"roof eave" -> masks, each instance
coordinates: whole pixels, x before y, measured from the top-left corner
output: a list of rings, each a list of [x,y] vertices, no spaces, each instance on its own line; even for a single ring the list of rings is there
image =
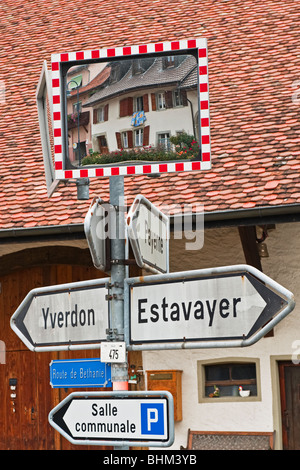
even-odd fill
[[[288,204],[271,207],[269,206],[262,206],[251,208],[219,211],[207,212],[204,213],[204,228],[213,228],[231,226],[262,225],[278,223],[283,223],[300,222],[300,204]],[[186,214],[185,216],[187,220],[191,221],[191,229],[195,230],[197,226],[197,218],[200,214],[195,213],[191,215]],[[175,222],[177,216],[171,218],[170,222],[171,226],[171,231],[174,226]],[[181,218],[180,214],[177,218]]]
[[[230,226],[255,225],[263,225],[271,223],[283,223],[300,222],[300,204],[290,204],[271,207],[269,206],[264,206],[253,208],[208,212],[204,213],[204,228],[214,228]],[[0,230],[0,235],[1,243],[14,243],[32,241],[37,237],[42,238],[49,241],[82,239],[85,238],[84,229],[84,223],[74,224],[45,226],[12,228]],[[191,214],[184,214],[182,222],[185,224],[187,230],[190,223],[190,229],[196,230],[197,226],[197,217],[202,213],[195,213]],[[177,222],[182,215],[170,216],[170,228],[172,232],[178,226]]]

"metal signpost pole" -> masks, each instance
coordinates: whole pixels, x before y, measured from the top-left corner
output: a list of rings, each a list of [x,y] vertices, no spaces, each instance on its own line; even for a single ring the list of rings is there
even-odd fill
[[[111,270],[110,303],[111,307],[110,312],[110,339],[113,341],[124,341],[124,291],[125,269],[125,234],[124,199],[124,176],[114,176],[110,178],[110,203],[112,207],[113,217],[111,217],[110,236]],[[112,363],[112,374],[113,390],[128,390],[128,365],[126,361],[125,363]],[[114,449],[128,450],[128,446],[118,446]]]

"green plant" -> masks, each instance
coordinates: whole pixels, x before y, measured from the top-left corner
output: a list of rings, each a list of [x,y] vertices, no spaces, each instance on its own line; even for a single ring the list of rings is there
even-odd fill
[[[171,143],[175,146],[175,150],[167,150],[164,146],[152,147],[152,146],[135,149],[121,149],[110,153],[102,154],[98,152],[94,152],[82,159],[82,165],[104,164],[119,163],[130,161],[146,161],[150,162],[161,161],[172,161],[197,158],[199,154],[199,147],[197,141],[194,140],[194,137],[184,133],[170,138]]]
[[[178,159],[178,153],[171,151],[166,151],[162,149],[156,148],[145,148],[140,150],[133,150],[135,149],[127,150],[123,149],[105,154],[102,154],[95,152],[90,155],[85,157],[82,161],[82,165],[101,164],[105,164],[121,162],[142,160],[143,161],[169,161]]]
[[[170,138],[171,144],[172,142],[175,146],[179,146],[182,148],[190,148],[192,145],[197,144],[198,144],[194,136],[186,133],[187,132],[183,132],[181,133],[180,133],[175,136],[171,136]]]

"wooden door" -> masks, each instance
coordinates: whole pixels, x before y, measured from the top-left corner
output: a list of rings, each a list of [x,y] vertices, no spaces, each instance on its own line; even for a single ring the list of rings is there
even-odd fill
[[[280,389],[281,395],[282,428],[283,438],[283,450],[300,450],[300,422],[299,418],[300,414],[300,365],[293,364],[292,362],[283,362],[279,364]]]
[[[99,150],[100,154],[108,154],[108,148],[107,141],[105,136],[99,136],[98,139]]]
[[[10,319],[13,313],[30,290],[37,287],[77,281],[101,277],[101,273],[93,267],[61,265],[44,265],[16,271],[0,276],[0,339],[5,345],[5,363],[0,365],[0,450],[31,450],[74,449],[81,450],[90,448],[99,450],[99,446],[73,446],[48,423],[48,414],[62,399],[74,390],[52,389],[50,382],[49,365],[52,359],[65,358],[99,357],[99,350],[93,350],[66,352],[42,352],[38,353],[28,350],[10,327]]]
[[[2,400],[0,406],[0,450],[28,450],[55,449],[55,435],[49,427],[48,420],[48,414],[53,405],[56,401],[55,396],[58,393],[49,387],[49,379],[47,375],[47,368],[49,371],[49,362],[50,358],[49,353],[38,355],[29,351],[7,351],[6,356],[6,364],[0,366],[0,387]]]

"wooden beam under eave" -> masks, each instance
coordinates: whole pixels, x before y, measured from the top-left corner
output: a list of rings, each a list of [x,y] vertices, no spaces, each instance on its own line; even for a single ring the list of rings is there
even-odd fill
[[[238,226],[239,234],[243,249],[245,258],[246,264],[250,265],[262,271],[262,267],[260,258],[258,250],[257,242],[256,227],[254,226]]]
[[[258,250],[257,240],[256,227],[254,226],[238,226],[239,234],[243,249],[245,258],[246,264],[250,265],[256,268],[262,272],[263,271],[261,261]],[[264,337],[270,337],[274,336],[274,331],[272,328]]]

